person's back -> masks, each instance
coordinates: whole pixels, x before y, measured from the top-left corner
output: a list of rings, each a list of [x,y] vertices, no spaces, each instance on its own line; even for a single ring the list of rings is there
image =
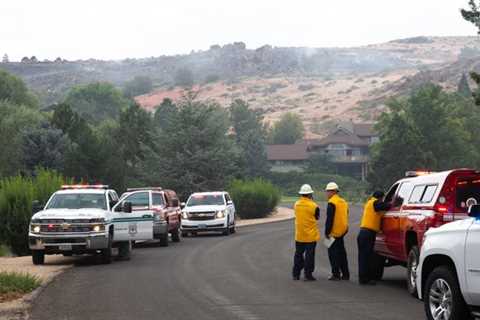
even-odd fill
[[[302,196],[295,204],[294,208],[295,212],[295,241],[302,242],[312,242],[320,240],[320,235],[315,215],[318,207],[316,203],[311,199],[307,197]]]
[[[333,220],[333,224],[330,236],[337,237],[341,237],[345,235],[348,231],[348,227],[349,209],[348,204],[345,199],[336,194],[329,199],[329,203],[332,203],[335,207],[335,217]]]

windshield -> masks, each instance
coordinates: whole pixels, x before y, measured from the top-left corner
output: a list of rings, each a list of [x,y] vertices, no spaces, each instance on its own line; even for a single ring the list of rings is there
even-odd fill
[[[104,194],[98,194],[80,193],[76,194],[73,193],[69,194],[57,194],[53,196],[46,209],[72,209],[95,208],[100,209],[107,210],[107,206],[105,196]]]
[[[192,206],[213,205],[223,205],[225,204],[223,195],[219,194],[217,195],[192,195],[189,199],[187,203],[187,206],[191,207]]]

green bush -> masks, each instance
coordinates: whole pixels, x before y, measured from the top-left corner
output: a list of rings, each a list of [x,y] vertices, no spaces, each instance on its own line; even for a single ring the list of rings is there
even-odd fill
[[[348,202],[362,202],[367,198],[368,184],[366,183],[350,177],[328,174],[309,173],[289,172],[271,172],[268,178],[275,186],[279,188],[284,195],[291,196],[298,196],[298,191],[303,184],[310,184],[315,191],[315,200],[325,201],[326,199],[324,191],[326,184],[332,181],[336,182],[339,185],[341,194]]]
[[[240,218],[245,219],[263,218],[269,215],[279,203],[281,195],[279,190],[269,182],[261,179],[249,180],[251,181],[236,180],[231,183],[229,190],[231,196],[235,204],[236,212]]]
[[[26,255],[29,253],[28,246],[28,228],[32,212],[32,201],[37,200],[44,204],[48,199],[52,193],[59,189],[63,182],[63,178],[56,172],[40,169],[34,178],[29,177],[17,176],[6,178],[0,180],[0,241],[10,247],[13,253],[17,255]]]
[[[27,273],[5,272],[0,272],[0,296],[10,294],[23,294],[28,293],[32,291],[41,285],[41,282],[38,278]]]

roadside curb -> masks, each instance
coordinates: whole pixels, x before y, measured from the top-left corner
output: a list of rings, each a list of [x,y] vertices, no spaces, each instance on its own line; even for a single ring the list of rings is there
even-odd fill
[[[63,269],[55,272],[47,279],[42,281],[42,284],[37,288],[31,292],[16,300],[10,301],[6,304],[12,303],[19,304],[19,305],[11,307],[5,306],[0,306],[0,320],[26,320],[30,318],[28,312],[30,309],[32,304],[49,284],[60,275],[66,271],[73,267],[73,265],[69,265]]]
[[[282,208],[283,210],[287,210],[291,211],[288,215],[281,217],[275,218],[271,218],[257,219],[260,221],[250,221],[247,219],[245,220],[240,220],[236,225],[237,228],[241,228],[251,226],[253,226],[265,224],[278,222],[282,222],[295,219],[294,218],[294,214],[292,209],[288,208]],[[246,222],[243,225],[242,221]],[[251,219],[254,220],[256,219]]]

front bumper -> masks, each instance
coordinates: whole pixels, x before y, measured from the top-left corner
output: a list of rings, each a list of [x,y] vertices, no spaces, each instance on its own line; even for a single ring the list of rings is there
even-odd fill
[[[208,220],[198,221],[194,221],[190,220],[182,219],[181,226],[182,231],[219,231],[224,229],[228,227],[227,224],[227,220],[226,218],[223,218],[219,219]]]
[[[154,221],[153,226],[153,232],[154,238],[159,238],[160,236],[165,234],[168,233],[168,223],[165,221]]]
[[[53,253],[51,254],[68,252],[79,253],[83,253],[94,252],[108,247],[108,233],[94,233],[72,234],[59,234],[33,233],[29,232],[29,248],[32,250],[42,250],[46,253]]]

